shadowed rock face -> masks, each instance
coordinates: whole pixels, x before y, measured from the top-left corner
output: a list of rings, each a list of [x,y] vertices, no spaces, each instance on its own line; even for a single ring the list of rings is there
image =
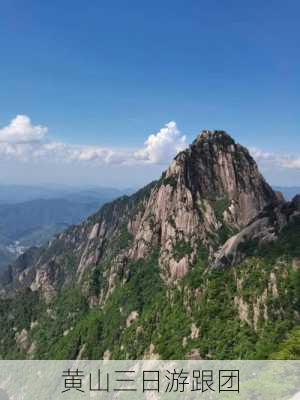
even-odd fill
[[[183,177],[182,181],[191,191],[194,196],[200,199],[217,199],[226,196],[228,200],[232,205],[235,222],[241,226],[245,225],[253,219],[266,205],[276,201],[276,196],[271,188],[265,181],[259,172],[256,164],[247,149],[235,143],[233,139],[223,131],[217,131],[213,132],[205,131],[200,134],[187,151],[183,152],[177,156],[167,173],[170,176],[179,172]]]
[[[273,191],[259,172],[256,164],[247,149],[236,143],[229,135],[222,131],[203,131],[195,140],[189,148],[178,154],[160,180],[149,185],[130,197],[124,197],[106,205],[97,213],[80,225],[72,227],[60,235],[32,257],[23,256],[10,271],[10,283],[5,286],[7,291],[27,286],[34,290],[40,290],[48,302],[55,294],[57,289],[67,286],[70,281],[83,282],[88,271],[96,265],[105,264],[104,273],[109,283],[105,293],[102,293],[100,302],[105,300],[114,287],[115,277],[120,270],[126,270],[127,261],[148,257],[156,248],[159,252],[159,262],[165,281],[175,281],[183,277],[196,260],[199,249],[206,248],[212,265],[228,265],[242,258],[242,254],[237,254],[238,243],[252,237],[265,240],[275,240],[278,232],[288,221],[280,205],[283,201]],[[259,216],[267,207],[277,210],[272,218]],[[300,207],[297,198],[293,207]]]
[[[300,195],[296,195],[292,201],[292,207],[299,212],[300,212]]]

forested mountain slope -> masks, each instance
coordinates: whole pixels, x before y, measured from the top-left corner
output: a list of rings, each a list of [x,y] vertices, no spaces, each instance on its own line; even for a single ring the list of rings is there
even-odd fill
[[[3,358],[162,358],[166,359],[197,358],[267,358],[278,351],[291,330],[299,326],[300,300],[300,197],[288,203],[266,183],[249,152],[223,131],[203,131],[188,149],[178,154],[162,177],[131,196],[125,196],[105,205],[95,214],[79,225],[72,226],[44,247],[27,252],[3,274],[1,280],[0,325],[0,353]]]

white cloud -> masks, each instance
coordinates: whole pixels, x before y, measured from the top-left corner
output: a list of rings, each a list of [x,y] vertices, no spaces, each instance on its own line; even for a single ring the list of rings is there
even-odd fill
[[[0,130],[0,142],[5,143],[15,143],[13,144],[30,143],[40,141],[44,138],[47,133],[48,128],[40,125],[33,126],[29,117],[25,115],[17,115],[9,124],[9,125],[1,129]]]
[[[267,152],[254,147],[250,148],[250,152],[257,162],[262,165],[271,168],[276,168],[300,170],[300,157],[295,155],[287,154],[282,154],[271,152]]]
[[[70,158],[75,161],[90,162],[99,162],[103,164],[122,164],[130,161],[131,157],[131,153],[126,151],[111,149],[104,148],[93,146],[85,146],[73,150]]]
[[[173,120],[165,125],[158,133],[150,135],[145,143],[145,147],[135,152],[134,155],[138,160],[142,160],[147,162],[156,163],[163,163],[172,159],[178,152],[183,150],[187,147],[186,138],[185,136],[182,136],[176,125],[176,124]]]
[[[182,136],[174,121],[167,123],[158,133],[150,135],[146,141],[144,147],[136,150],[116,149],[106,148],[98,146],[78,146],[54,141],[46,137],[48,131],[47,127],[38,125],[33,126],[29,117],[22,115],[18,115],[8,125],[0,130],[0,156],[9,158],[13,158],[24,161],[31,160],[46,159],[54,161],[67,162],[71,162],[94,163],[102,165],[116,165],[141,163],[144,164],[150,163],[157,164],[168,164],[173,157],[180,151],[187,147],[185,136]]]
[[[270,160],[274,158],[274,154],[270,153],[254,147],[251,147],[250,150],[251,155],[258,161],[266,160]]]
[[[8,125],[0,129],[0,157],[25,161],[32,160],[49,160],[59,162],[69,162],[102,165],[162,164],[167,165],[176,154],[187,147],[186,137],[180,131],[174,121],[168,123],[156,133],[150,135],[141,148],[132,150],[122,149],[105,148],[100,146],[88,146],[70,145],[66,143],[53,141],[47,136],[48,128],[40,125],[33,125],[29,117],[25,115],[17,115]],[[275,168],[279,168],[285,170],[300,170],[300,156],[285,154],[279,154],[272,152],[268,152],[255,148],[250,148],[250,152],[262,168],[271,170]]]
[[[283,165],[285,168],[294,169],[300,170],[300,157],[298,158],[287,160],[283,163]]]

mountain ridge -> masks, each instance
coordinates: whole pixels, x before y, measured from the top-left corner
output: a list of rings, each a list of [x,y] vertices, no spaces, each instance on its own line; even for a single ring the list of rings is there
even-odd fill
[[[212,277],[229,296],[220,277],[230,276],[235,282],[228,300],[228,307],[235,322],[235,329],[255,336],[260,322],[264,328],[264,335],[268,319],[268,310],[261,314],[260,307],[264,308],[267,297],[279,292],[279,276],[264,258],[262,249],[269,249],[283,242],[286,247],[287,259],[281,272],[289,276],[296,269],[298,253],[284,243],[288,234],[295,243],[295,235],[300,208],[298,199],[288,203],[268,185],[258,170],[257,166],[247,149],[237,143],[224,131],[203,131],[188,149],[178,154],[161,178],[130,196],[125,196],[105,205],[96,213],[81,224],[68,229],[44,247],[26,255],[10,268],[2,279],[2,297],[17,297],[16,293],[29,292],[28,296],[38,296],[45,307],[57,307],[56,302],[73,289],[92,315],[97,314],[102,333],[96,341],[100,357],[174,357],[212,357],[205,348],[209,339],[202,332],[212,329],[205,296],[218,304],[220,294],[215,293],[211,299]],[[172,341],[180,340],[181,354],[171,346],[168,351],[161,338],[166,336],[165,327],[171,323],[157,305],[170,296],[174,305],[170,315],[180,314],[172,324],[181,323],[193,332],[189,335],[187,331],[179,335],[171,329]],[[253,298],[251,304],[238,294],[242,287],[252,261],[256,275],[264,274],[265,286],[260,295]],[[32,337],[27,325],[26,329],[28,345],[21,347],[16,344],[12,347],[32,357],[50,356],[31,347],[41,345],[40,331]],[[66,341],[71,329],[80,329],[80,323],[85,324],[86,318],[78,310],[79,326],[72,321],[54,342],[55,347]],[[111,306],[115,314],[115,320],[106,324],[115,324],[114,340],[108,339],[103,323]],[[139,321],[149,325],[149,319],[158,319],[152,328],[156,344],[145,334],[143,324],[139,333]],[[136,342],[141,335],[145,343],[136,354],[127,341],[128,331]],[[74,357],[87,351],[86,357],[94,356],[87,338],[83,344],[77,345]],[[289,322],[291,327],[298,322],[295,308]],[[156,303],[152,305],[151,288],[155,295]],[[235,351],[233,344],[231,352],[223,353],[232,357]],[[183,304],[176,302],[176,296],[182,296]],[[204,312],[202,324],[196,316]],[[64,305],[60,304],[60,313],[64,313]],[[214,355],[220,356],[220,351],[215,348]],[[271,289],[267,280],[274,281]],[[282,238],[285,228],[289,232]],[[47,320],[47,327],[54,323]],[[282,301],[287,303],[283,292]],[[194,296],[196,303],[190,303]],[[132,301],[132,306],[124,305]]]

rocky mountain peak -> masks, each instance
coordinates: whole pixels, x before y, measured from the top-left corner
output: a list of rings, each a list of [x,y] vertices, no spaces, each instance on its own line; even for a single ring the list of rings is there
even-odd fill
[[[24,354],[28,357],[70,359],[126,358],[173,357],[212,357],[215,342],[224,337],[222,345],[215,346],[215,354],[240,357],[242,344],[248,357],[252,339],[262,335],[263,340],[257,348],[263,348],[271,326],[277,319],[276,337],[287,314],[291,316],[288,324],[299,323],[299,295],[291,279],[299,269],[300,195],[288,203],[266,183],[250,153],[223,131],[203,131],[188,149],[178,154],[161,178],[128,197],[124,196],[104,205],[98,212],[79,225],[71,227],[40,249],[33,249],[22,256],[7,272],[0,282],[0,356],[10,357],[5,347],[19,350],[12,355]],[[240,338],[235,351],[224,353],[230,337]],[[288,307],[288,313],[282,313],[283,307]],[[237,330],[239,321],[242,329]]]
[[[274,203],[278,202],[278,198],[271,188],[266,182],[259,171],[256,163],[246,148],[235,142],[233,138],[224,131],[212,131],[204,130],[195,140],[188,149],[178,154],[167,171],[166,177],[171,178],[186,186],[191,192],[194,198],[200,200],[212,200],[225,199],[230,203],[232,212],[235,214],[234,218],[237,225],[242,226],[248,223],[268,204]]]
[[[115,276],[122,270],[126,270],[127,262],[145,259],[157,249],[159,265],[166,281],[177,281],[186,275],[197,259],[199,251],[205,250],[210,264],[219,255],[220,265],[226,258],[226,263],[230,262],[232,251],[237,252],[233,246],[223,248],[229,239],[252,223],[263,211],[266,207],[276,207],[280,202],[279,198],[260,174],[256,163],[246,148],[237,143],[225,131],[209,131],[205,130],[195,140],[190,147],[178,154],[160,179],[130,197],[124,197],[104,206],[101,210],[82,224],[63,233],[47,246],[31,265],[17,268],[21,272],[13,275],[17,285],[29,282],[32,288],[40,288],[51,297],[54,289],[59,285],[73,279],[83,282],[91,269],[96,265],[105,265],[110,269],[105,272],[110,278],[107,289],[101,294],[104,299],[114,287]],[[263,237],[271,238],[276,234],[271,223]],[[70,257],[73,261],[72,278],[67,267]]]
[[[212,131],[208,130],[202,130],[195,140],[194,139],[193,145],[197,145],[209,142],[214,142],[215,144],[230,145],[234,145],[235,143],[234,139],[227,133],[225,131],[221,130],[216,130]]]

